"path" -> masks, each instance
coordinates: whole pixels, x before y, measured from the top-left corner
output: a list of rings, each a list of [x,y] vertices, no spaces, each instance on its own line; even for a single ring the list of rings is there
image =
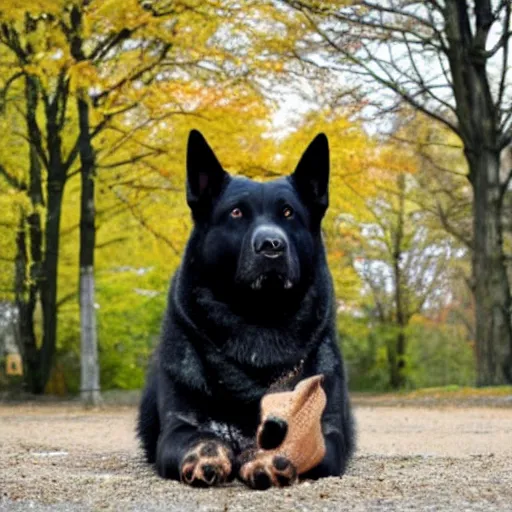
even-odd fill
[[[387,510],[512,510],[512,408],[453,408],[379,407],[360,406],[355,409],[359,428],[358,451],[344,479],[331,478],[315,483],[304,483],[289,489],[253,492],[236,483],[221,489],[195,490],[158,478],[141,459],[134,434],[135,411],[133,407],[108,408],[102,411],[84,412],[74,405],[44,405],[0,406],[0,510],[123,510],[218,512],[282,511]]]

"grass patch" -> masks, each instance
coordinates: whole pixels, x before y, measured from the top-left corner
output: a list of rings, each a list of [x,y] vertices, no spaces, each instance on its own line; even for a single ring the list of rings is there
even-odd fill
[[[506,386],[484,387],[480,388],[459,386],[455,385],[448,385],[450,386],[424,388],[412,391],[404,391],[402,395],[413,397],[427,397],[429,396],[443,398],[441,397],[453,398],[496,396],[503,396],[512,395],[512,386]]]
[[[481,388],[465,386],[449,385],[450,386],[421,388],[416,390],[407,390],[392,392],[351,392],[351,396],[353,400],[354,404],[371,406],[374,405],[416,405],[420,406],[424,405],[429,406],[443,405],[478,406],[503,406],[507,407],[512,406],[512,386],[481,387]]]

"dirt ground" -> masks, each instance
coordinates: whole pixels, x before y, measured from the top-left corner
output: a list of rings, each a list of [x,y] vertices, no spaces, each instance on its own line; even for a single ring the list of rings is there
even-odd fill
[[[265,492],[251,491],[236,483],[217,489],[196,490],[161,479],[143,462],[134,433],[135,407],[106,407],[100,410],[84,411],[74,404],[0,405],[0,511],[132,510],[184,512],[229,511],[323,511],[346,510],[358,511],[445,510],[512,510],[512,407],[459,407],[442,405],[423,407],[399,404],[377,405],[363,402],[355,406],[358,429],[358,450],[348,472],[342,479],[332,478],[313,483],[306,482],[287,489],[273,489]]]

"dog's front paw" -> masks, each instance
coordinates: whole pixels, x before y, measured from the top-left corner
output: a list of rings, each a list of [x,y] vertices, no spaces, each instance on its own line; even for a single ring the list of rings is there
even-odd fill
[[[224,483],[232,479],[232,470],[233,466],[232,462],[233,456],[231,449],[224,445],[214,440],[208,440],[199,443],[186,453],[182,460],[180,472],[181,481],[189,485],[196,487],[208,487]]]
[[[296,468],[285,456],[267,453],[261,450],[241,454],[239,462],[239,471],[238,476],[245,484],[254,489],[261,490],[265,490],[271,487],[283,487],[291,485],[298,480]]]

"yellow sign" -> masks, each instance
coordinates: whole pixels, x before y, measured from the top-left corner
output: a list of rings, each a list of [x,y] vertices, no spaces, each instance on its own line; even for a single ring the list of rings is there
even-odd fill
[[[6,374],[10,376],[23,375],[23,369],[22,360],[20,354],[15,353],[7,354],[6,361]]]

